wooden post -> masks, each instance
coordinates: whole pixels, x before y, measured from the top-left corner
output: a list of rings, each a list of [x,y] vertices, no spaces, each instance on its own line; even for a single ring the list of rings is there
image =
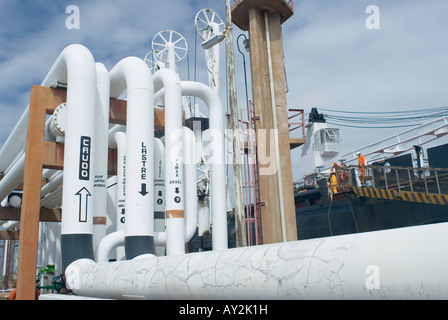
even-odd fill
[[[53,97],[51,91],[46,88],[34,86],[31,91],[31,96],[29,110],[29,118],[35,121],[28,121],[28,129],[27,136],[23,194],[21,216],[18,263],[17,284],[17,289],[16,298],[19,300],[35,300],[35,287],[37,260],[37,247],[39,228],[40,195],[42,176],[42,145],[44,136],[46,112],[45,107],[49,101],[53,101]]]
[[[260,196],[262,221],[263,244],[297,240],[297,233],[293,187],[287,107],[286,102],[286,83],[284,69],[281,27],[281,23],[292,15],[292,10],[284,0],[239,0],[232,9],[234,23],[241,28],[249,31],[253,99],[256,115],[260,118],[256,123],[257,147],[257,162],[259,177]],[[276,147],[280,158],[275,157]],[[266,12],[268,22],[266,25],[265,16]]]

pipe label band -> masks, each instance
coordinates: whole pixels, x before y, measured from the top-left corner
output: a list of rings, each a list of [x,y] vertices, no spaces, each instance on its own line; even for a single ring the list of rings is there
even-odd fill
[[[86,136],[81,136],[80,149],[79,175],[79,180],[87,180],[87,182],[90,178],[90,156],[91,142],[91,138]]]
[[[167,211],[166,212],[166,217],[167,219],[174,218],[184,218],[184,210],[169,210]]]

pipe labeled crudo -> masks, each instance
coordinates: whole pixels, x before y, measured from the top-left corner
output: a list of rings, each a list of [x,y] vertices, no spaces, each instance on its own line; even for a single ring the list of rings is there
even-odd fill
[[[166,255],[185,254],[185,232],[184,228],[185,222],[185,204],[183,175],[182,144],[182,94],[180,84],[180,77],[174,70],[165,68],[156,72],[154,76],[154,86],[155,92],[159,91],[163,87],[166,117],[165,122],[165,198],[166,230],[167,236],[166,251]]]
[[[64,152],[64,171],[62,205],[63,217],[62,215],[61,237],[62,263],[64,268],[73,261],[82,258],[93,258],[93,190],[94,174],[92,167],[95,162],[95,156],[93,151],[95,147],[95,111],[97,100],[96,68],[94,58],[88,49],[80,45],[70,45],[62,51],[48,74],[46,81],[51,84],[67,83],[67,119]]]
[[[226,170],[224,156],[224,114],[220,100],[216,93],[209,87],[201,83],[189,81],[181,81],[182,95],[187,96],[193,96],[199,98],[205,103],[209,110],[210,146],[210,165],[211,187],[210,194],[211,210],[213,227],[212,234],[213,250],[228,249],[227,231],[226,192]],[[161,90],[155,94],[155,100],[167,95]]]
[[[448,267],[448,258],[443,249],[448,233],[448,222],[428,225],[305,240],[278,243],[274,244],[162,257],[150,257],[136,260],[110,263],[98,263],[85,259],[79,260],[70,265],[66,273],[67,285],[76,294],[82,296],[117,299],[196,299],[200,300],[223,299],[361,299],[448,299],[448,279],[445,274]]]
[[[130,259],[143,254],[154,254],[154,208],[153,195],[154,187],[153,183],[154,169],[153,165],[154,149],[154,86],[150,70],[144,61],[136,57],[128,57],[123,59],[110,71],[111,91],[111,98],[118,98],[126,89],[127,95],[126,155],[126,200],[125,209],[126,213],[125,234],[125,244],[126,258]]]

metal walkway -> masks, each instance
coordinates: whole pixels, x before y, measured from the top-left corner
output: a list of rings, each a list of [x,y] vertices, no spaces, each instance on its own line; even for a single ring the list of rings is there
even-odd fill
[[[422,168],[383,166],[366,166],[364,177],[359,176],[359,166],[349,166],[346,168],[341,168],[337,170],[338,183],[341,189],[346,190],[351,190],[359,197],[392,200],[397,200],[420,203],[442,205],[448,205],[448,169]]]

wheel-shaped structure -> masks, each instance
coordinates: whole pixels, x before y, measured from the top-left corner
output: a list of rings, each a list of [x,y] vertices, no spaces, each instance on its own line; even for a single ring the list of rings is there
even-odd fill
[[[203,41],[207,41],[212,37],[213,33],[215,34],[219,33],[223,33],[225,25],[223,21],[217,13],[210,9],[201,9],[196,15],[195,20],[195,24],[196,30]]]
[[[149,51],[151,52],[147,53],[145,57],[144,56],[144,61],[148,66],[152,74],[154,74],[159,68],[159,66],[157,58],[154,56],[153,51]]]
[[[152,51],[157,60],[165,63],[169,63],[169,58],[170,50],[174,50],[175,63],[179,62],[184,59],[186,55],[188,50],[188,46],[186,41],[184,37],[179,33],[175,31],[171,30],[164,30],[155,35],[152,41]]]

